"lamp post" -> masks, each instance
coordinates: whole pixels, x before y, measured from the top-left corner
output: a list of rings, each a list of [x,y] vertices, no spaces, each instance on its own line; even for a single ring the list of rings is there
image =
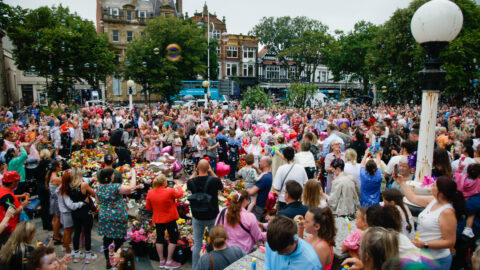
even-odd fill
[[[210,82],[207,80],[206,80],[202,82],[202,86],[204,89],[204,96],[205,108],[209,107],[208,106],[208,96],[207,98],[208,93],[208,89],[210,85]]]
[[[129,104],[130,112],[133,108],[133,103],[132,99],[133,89],[132,89],[135,85],[134,81],[130,79],[127,82],[128,91],[129,97]]]
[[[422,90],[423,88],[421,118],[417,157],[416,172],[415,179],[419,182],[423,182],[424,176],[431,174],[433,160],[434,140],[436,120],[440,86],[440,82],[446,74],[445,70],[441,69],[442,62],[439,58],[440,53],[458,34],[462,28],[463,20],[463,16],[459,7],[453,2],[446,0],[432,0],[421,6],[415,13],[411,22],[411,31],[414,38],[426,51],[428,56],[425,62],[425,68],[419,72],[422,82]]]

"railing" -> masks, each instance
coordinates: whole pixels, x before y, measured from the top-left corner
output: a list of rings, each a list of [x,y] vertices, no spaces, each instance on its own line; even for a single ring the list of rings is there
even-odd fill
[[[147,18],[136,18],[132,20],[125,20],[127,19],[123,16],[118,15],[118,16],[111,15],[107,14],[103,14],[102,19],[105,22],[123,23],[128,24],[135,24],[146,25],[147,21]]]

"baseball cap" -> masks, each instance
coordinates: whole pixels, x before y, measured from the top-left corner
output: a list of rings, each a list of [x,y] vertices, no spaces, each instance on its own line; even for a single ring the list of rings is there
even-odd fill
[[[20,180],[21,176],[15,171],[7,171],[3,176],[2,182],[5,183],[10,183],[15,182]]]

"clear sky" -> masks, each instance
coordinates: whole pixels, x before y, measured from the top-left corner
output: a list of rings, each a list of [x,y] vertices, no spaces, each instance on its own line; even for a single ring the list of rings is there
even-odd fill
[[[357,21],[364,20],[372,22],[376,24],[381,24],[390,18],[396,9],[407,7],[412,0],[209,0],[207,2],[210,12],[215,13],[221,18],[226,17],[228,32],[232,34],[247,34],[249,30],[265,16],[305,16],[319,20],[328,26],[332,31],[337,29],[347,31],[352,30],[354,25]],[[49,6],[61,4],[70,8],[71,11],[75,11],[81,16],[95,22],[96,0],[4,0],[5,3],[12,5],[19,5],[25,8],[34,8],[47,5]],[[196,10],[201,11],[205,2],[202,0],[183,0],[183,6],[184,12],[188,12],[191,16]]]

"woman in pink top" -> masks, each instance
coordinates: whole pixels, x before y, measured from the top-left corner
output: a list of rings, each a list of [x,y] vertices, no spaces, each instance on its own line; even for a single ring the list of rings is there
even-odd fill
[[[248,193],[244,190],[242,190],[233,195],[230,200],[230,204],[227,209],[222,210],[217,218],[216,224],[223,224],[229,238],[227,241],[227,246],[238,246],[247,254],[251,252],[256,242],[262,241],[266,241],[266,232],[261,232],[261,231],[256,218],[254,214],[246,210],[248,203]]]

